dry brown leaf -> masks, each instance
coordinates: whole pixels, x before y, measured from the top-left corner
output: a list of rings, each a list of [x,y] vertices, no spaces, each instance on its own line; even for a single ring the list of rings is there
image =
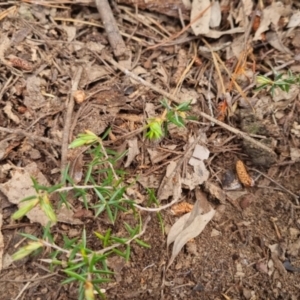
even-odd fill
[[[26,202],[21,202],[21,200],[27,197],[36,195],[36,192],[32,185],[33,185],[31,177],[34,177],[39,183],[39,184],[48,186],[49,184],[47,180],[43,174],[39,170],[35,163],[31,163],[24,168],[18,168],[12,171],[11,179],[6,182],[7,183],[0,184],[0,189],[2,192],[8,199],[12,203],[18,205],[19,208],[27,204]],[[39,223],[43,226],[46,226],[49,220],[45,213],[41,210],[40,206],[35,206],[27,215],[31,222],[35,222]]]
[[[140,204],[144,202],[146,197],[145,195],[141,194],[138,190],[138,185],[136,184],[132,185],[130,186],[132,187],[127,187],[126,190],[126,194],[131,198],[129,199],[134,199],[134,201],[136,204]]]
[[[203,161],[198,160],[194,158],[192,158],[189,163],[189,164],[193,165],[193,172],[191,173],[187,170],[186,175],[183,179],[182,177],[182,182],[185,186],[191,190],[192,190],[197,186],[204,183],[209,177],[210,174],[205,165]]]
[[[218,27],[220,25],[221,21],[221,10],[219,1],[214,1],[211,8],[211,16],[210,20],[209,25],[211,28]]]
[[[156,68],[156,72],[161,75],[160,78],[162,82],[166,85],[168,84],[169,75],[163,63],[158,63],[157,67]]]
[[[69,42],[73,41],[76,36],[76,27],[74,26],[67,26],[63,25],[65,26],[60,26],[60,28],[64,30],[66,32],[67,36],[67,41]]]
[[[166,177],[168,178],[172,175],[172,180],[167,179],[167,183],[163,188],[161,193],[159,196],[159,200],[167,200],[171,195],[174,201],[177,199],[178,200],[181,196],[182,191],[181,184],[181,177],[178,171],[173,174],[173,170],[177,167],[177,163],[173,161],[171,161],[167,167],[166,173]]]
[[[12,111],[12,106],[11,102],[8,101],[3,109],[4,112],[8,117],[10,119],[17,124],[20,124],[20,120],[17,115],[15,115]]]
[[[275,30],[278,26],[278,23],[282,15],[283,16],[287,16],[290,12],[290,8],[286,7],[281,2],[277,1],[279,2],[272,2],[272,4],[264,9],[262,13],[262,17],[261,18],[259,27],[256,32],[254,37],[254,41],[257,40],[261,39],[261,34],[268,30],[270,25],[272,24],[275,26]]]
[[[100,54],[105,47],[104,45],[103,45],[99,42],[88,41],[86,44],[86,48],[89,49],[89,50],[97,53]]]
[[[222,189],[217,185],[211,182],[208,181],[204,183],[207,190],[208,188],[209,193],[217,199],[222,203],[224,204],[226,201],[226,194],[224,190]]]
[[[281,89],[275,89],[274,94],[272,98],[273,101],[278,102],[283,100],[288,101],[294,101],[295,98],[299,95],[300,89],[298,85],[295,84],[290,86],[289,92],[282,91]],[[289,104],[287,103],[283,103],[284,106]],[[281,107],[276,106],[277,110]],[[285,78],[283,75],[283,79]],[[284,108],[283,106],[282,108]]]
[[[72,217],[72,218],[81,219],[86,219],[88,218],[93,219],[94,217],[94,215],[92,211],[84,208],[79,208],[81,209],[77,209],[74,213]]]
[[[139,176],[137,180],[144,188],[158,188],[161,182],[161,178],[159,176],[155,175],[151,174],[153,175],[145,176]]]
[[[208,149],[204,146],[200,145],[196,145],[196,146],[193,153],[191,159],[190,157],[189,163],[193,168],[193,174],[188,171],[187,171],[184,178],[182,178],[182,183],[191,190],[192,190],[197,186],[205,182],[209,177],[209,173],[203,161],[203,160],[208,158],[210,153]],[[203,138],[206,139],[206,137]]]
[[[236,201],[243,196],[248,194],[249,193],[245,190],[242,190],[238,191],[226,191],[226,195],[230,200],[234,202]]]
[[[27,94],[25,97],[24,102],[25,106],[33,110],[40,108],[45,106],[47,102],[45,98],[42,94],[41,91],[41,81],[40,77],[35,76],[31,76],[27,78],[26,83],[26,88]]]
[[[12,265],[14,261],[12,257],[12,256],[7,253],[6,252],[3,256],[2,260],[1,264],[2,262],[2,269],[6,269],[7,268],[11,265]]]
[[[128,140],[128,150],[127,159],[124,167],[126,168],[129,167],[135,158],[140,152],[139,150],[137,138],[132,139]]]
[[[87,63],[85,67],[85,75],[80,81],[80,86],[84,86],[92,83],[99,80],[109,74],[109,73],[106,67],[105,66],[97,65],[99,64],[95,65],[96,64],[90,65],[93,63]]]
[[[300,26],[300,11],[295,12],[297,13],[293,13],[293,15],[291,17],[287,26],[287,28],[292,28]]]
[[[291,160],[294,161],[298,161],[300,157],[300,149],[298,148],[292,147],[290,148],[290,152]]]
[[[197,21],[193,23],[191,27],[195,35],[206,34],[208,34],[210,30],[209,25],[211,17],[211,9],[209,6],[211,5],[210,0],[195,0],[192,2],[191,15],[191,20],[193,20],[202,12],[206,10],[206,11]]]
[[[173,153],[169,152],[164,152],[153,149],[155,150],[153,150],[149,148],[147,150],[148,153],[152,164],[154,165],[160,162],[165,160],[167,158]],[[176,147],[176,145],[170,145],[175,147],[168,147],[169,149],[174,150]]]
[[[293,53],[289,48],[284,45],[280,37],[279,38],[279,33],[271,31],[265,34],[266,40],[272,47],[279,51],[283,53],[291,54],[292,55]]]
[[[193,205],[189,203],[185,202],[181,202],[181,203],[176,204],[171,207],[171,212],[175,215],[177,216],[183,214],[191,212],[192,208],[193,210]]]
[[[182,87],[178,93],[176,94],[177,96],[180,100],[182,102],[190,101],[192,105],[193,104],[196,104],[198,100],[199,96],[199,93],[193,88],[188,88]],[[178,126],[177,129],[179,129]]]
[[[174,223],[169,232],[167,240],[167,246],[174,242],[172,253],[172,255],[168,263],[168,269],[185,244],[190,240],[198,236],[204,229],[209,222],[213,217],[215,213],[215,210],[211,208],[209,212],[202,214],[203,210],[200,205],[200,201],[197,201],[194,206],[192,211],[183,216],[175,223]]]
[[[4,56],[5,53],[8,48],[9,48],[11,43],[9,37],[8,39],[7,35],[2,34],[1,36],[0,34],[0,62],[4,63],[2,64],[7,64],[7,62]]]
[[[245,15],[248,16],[253,12],[253,0],[242,0],[243,5],[242,5],[244,12]]]
[[[290,256],[297,257],[298,257],[300,248],[300,239],[298,239],[294,242],[289,244],[288,247],[287,252]]]
[[[300,137],[300,124],[299,124],[296,122],[294,122],[291,130],[291,133],[297,136],[298,137]]]
[[[281,249],[279,244],[272,244],[274,245],[269,245],[269,249],[271,250],[271,257],[275,267],[279,272],[282,275],[280,276],[285,276],[285,275],[287,272],[283,265],[283,264],[279,258],[281,253],[282,253],[282,249]]]
[[[205,160],[209,158],[210,150],[209,152],[208,148],[202,145],[197,144],[195,147],[194,151],[193,152],[192,157],[200,160]]]

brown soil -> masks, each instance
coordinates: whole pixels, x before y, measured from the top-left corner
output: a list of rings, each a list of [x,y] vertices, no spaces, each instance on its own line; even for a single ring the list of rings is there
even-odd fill
[[[126,181],[140,175],[154,174],[158,183],[165,177],[167,161],[178,160],[178,153],[183,156],[190,136],[196,136],[200,128],[206,135],[210,157],[205,163],[210,172],[209,180],[222,188],[222,175],[229,170],[234,171],[237,158],[246,162],[250,176],[255,179],[255,186],[241,188],[248,193],[234,200],[228,191],[226,201],[219,201],[204,184],[199,187],[217,213],[201,234],[186,244],[170,268],[166,270],[172,249],[167,249],[166,240],[168,231],[178,218],[168,209],[161,212],[165,233],[163,233],[156,213],[150,213],[151,219],[141,239],[152,246],[147,250],[133,242],[129,263],[114,255],[108,259],[108,267],[115,272],[111,282],[102,285],[107,299],[156,300],[187,299],[242,300],[269,299],[300,300],[299,274],[300,220],[298,199],[290,194],[300,195],[300,158],[291,158],[291,149],[299,151],[299,135],[291,132],[294,122],[300,123],[300,96],[275,102],[266,91],[260,92],[260,98],[269,97],[266,106],[274,108],[271,112],[258,106],[258,98],[251,89],[247,95],[261,116],[253,117],[253,110],[241,99],[236,110],[218,118],[233,127],[243,131],[266,144],[275,156],[244,140],[221,126],[211,126],[211,122],[202,117],[186,125],[186,131],[177,128],[156,144],[145,141],[142,131],[135,134],[140,152],[126,169]],[[60,181],[63,136],[65,129],[70,132],[68,143],[87,128],[99,136],[111,127],[111,133],[103,144],[120,153],[128,148],[126,136],[140,128],[147,118],[147,104],[158,115],[162,115],[161,98],[153,89],[146,87],[109,65],[102,56],[102,48],[113,57],[104,29],[85,23],[67,21],[60,18],[99,23],[98,11],[90,2],[76,1],[77,5],[65,4],[58,9],[42,5],[38,6],[24,1],[16,6],[14,15],[5,15],[0,21],[2,29],[0,39],[0,185],[8,182],[13,174],[4,170],[8,165],[21,169],[33,162],[51,185]],[[74,284],[60,285],[66,277],[60,270],[50,271],[47,264],[39,260],[49,258],[50,249],[45,249],[36,256],[30,256],[16,262],[8,263],[9,256],[26,243],[18,233],[25,233],[42,237],[42,226],[25,218],[15,223],[10,217],[17,209],[0,189],[0,199],[3,220],[2,231],[4,241],[3,268],[0,274],[0,295],[2,300],[21,299],[78,299],[78,285]],[[135,72],[156,87],[172,92],[179,72],[179,78],[193,55],[190,40],[177,45],[145,51],[150,39],[157,45],[162,38],[150,27],[137,23],[130,13],[122,8],[114,11],[118,24],[126,35],[125,42],[132,52]],[[87,244],[95,251],[102,246],[92,233],[110,228],[116,233],[124,232],[123,221],[133,225],[137,219],[131,214],[121,213],[113,227],[104,213],[96,218],[70,195],[68,199],[80,216],[81,223],[71,224],[60,222],[52,228],[56,244],[63,246],[63,236],[80,237],[84,227],[87,233]],[[181,87],[189,99],[196,95],[190,114],[197,117],[201,112],[210,113],[206,92],[214,94],[212,107],[218,116],[220,84],[216,70],[212,82],[217,81],[208,92],[209,70],[213,64],[211,58],[203,55],[199,66],[194,64]],[[71,115],[70,128],[65,128],[72,84],[79,65],[83,70],[77,90],[84,90],[86,100],[82,103],[75,103]],[[291,57],[269,46],[260,45],[254,51],[258,72],[267,73],[266,66],[260,57],[271,51],[270,60],[287,62]],[[71,176],[76,176],[76,169],[84,170],[91,157],[80,150],[68,150],[65,163],[69,162]],[[156,18],[169,33],[175,35],[181,28],[177,18],[146,11],[139,14]],[[295,29],[294,37],[290,36],[285,43],[295,55],[300,52],[294,39],[300,33]],[[159,151],[167,157],[157,163],[151,163],[148,150]],[[194,190],[183,189],[182,199],[193,205],[196,198]],[[0,5],[0,14],[10,8],[12,4]],[[250,83],[247,78],[239,81],[243,89]],[[222,51],[221,56],[228,66],[231,62]],[[145,189],[138,184],[138,192],[145,196]],[[140,215],[144,221],[149,214],[143,211]],[[187,169],[187,158],[180,171]],[[224,81],[229,87],[229,81],[224,72]],[[162,201],[161,206],[170,202],[171,198]],[[125,159],[117,166],[124,169]],[[180,57],[185,60],[181,71]],[[296,71],[299,65],[295,62],[292,66]],[[232,90],[232,99],[239,94]],[[185,49],[185,55],[179,54],[180,49]],[[268,180],[260,172],[272,178]],[[226,19],[223,11],[222,22]]]

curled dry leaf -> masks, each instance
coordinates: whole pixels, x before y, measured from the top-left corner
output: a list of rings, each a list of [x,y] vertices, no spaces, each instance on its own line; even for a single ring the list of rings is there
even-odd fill
[[[20,121],[19,117],[15,114],[14,114],[12,110],[12,106],[11,102],[7,102],[4,108],[3,109],[4,112],[8,117],[10,119],[17,124],[21,123],[20,122]]]
[[[84,91],[82,90],[76,90],[73,94],[74,99],[77,104],[80,104],[84,102],[86,98],[86,95]]]
[[[241,160],[238,160],[236,164],[236,171],[239,179],[243,185],[247,187],[254,186],[254,181],[249,175],[244,164]]]
[[[129,148],[128,149],[127,160],[125,164],[125,168],[129,167],[135,158],[140,152],[139,150],[137,138],[133,138],[133,139],[128,140],[128,144]]]
[[[27,61],[21,58],[17,57],[13,55],[9,55],[8,58],[8,60],[11,66],[12,66],[25,71],[31,71],[33,68],[33,66]]]
[[[224,190],[222,189],[217,185],[211,182],[207,181],[206,183],[205,181],[205,187],[209,192],[210,194],[220,201],[220,203],[225,203],[226,201],[226,194]]]
[[[161,191],[157,196],[159,200],[163,200],[167,199],[172,196],[173,200],[177,199],[177,200],[181,197],[182,189],[182,181],[180,173],[177,171],[173,172],[177,165],[177,163],[173,161],[170,161],[169,165],[167,167],[166,173],[166,177],[164,178],[165,182],[163,181],[162,186],[163,184]]]
[[[169,232],[167,240],[167,246],[174,242],[172,253],[172,255],[169,261],[167,268],[169,268],[172,263],[179,253],[184,245],[190,240],[196,237],[203,231],[205,227],[213,217],[215,214],[215,210],[211,208],[212,209],[203,215],[203,210],[200,204],[200,201],[197,201],[194,206],[191,212],[184,215],[172,226]]]
[[[193,210],[193,205],[186,202],[183,202],[176,204],[172,206],[171,211],[173,214],[177,216],[182,214],[191,212],[192,208]]]
[[[254,41],[257,40],[261,39],[262,35],[260,35],[268,30],[270,25],[272,24],[276,27],[274,28],[277,29],[280,18],[289,15],[291,11],[289,6],[285,6],[281,1],[276,2],[278,1],[274,2],[270,5],[265,8],[262,12],[262,16],[260,22],[260,24],[256,32],[254,37]]]

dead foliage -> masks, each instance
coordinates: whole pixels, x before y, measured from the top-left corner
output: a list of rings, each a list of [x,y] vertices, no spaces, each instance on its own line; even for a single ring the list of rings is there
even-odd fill
[[[88,143],[77,149],[69,149],[69,145],[80,133],[91,132],[102,139],[99,146],[107,158],[94,174],[94,184],[104,182],[102,168],[111,168],[110,153],[120,157],[112,170],[115,184],[122,182],[127,185],[126,199],[132,200],[136,215],[130,210],[121,213],[113,225],[105,211],[95,218],[96,193],[86,199],[72,191],[66,192],[66,204],[58,207],[59,197],[49,197],[57,214],[57,222],[52,228],[57,246],[63,247],[67,239],[81,238],[85,227],[88,245],[101,252],[103,247],[92,232],[110,232],[117,237],[123,236],[125,223],[132,226],[137,218],[146,223],[139,234],[153,248],[145,250],[132,242],[130,263],[116,255],[108,258],[108,268],[114,271],[113,282],[100,285],[109,299],[300,299],[298,286],[300,219],[299,213],[300,173],[300,110],[299,89],[300,21],[298,1],[244,1],[119,0],[111,3],[101,0],[23,0],[16,3],[9,1],[0,4],[0,227],[3,231],[0,235],[0,293],[4,299],[31,299],[47,297],[51,299],[78,299],[77,284],[59,286],[66,276],[60,271],[48,274],[50,246],[34,257],[12,262],[12,254],[25,243],[18,232],[43,238],[43,226],[47,225],[47,217],[37,204],[21,221],[12,221],[11,216],[27,204],[22,199],[35,193],[31,177],[47,188],[62,181],[66,165],[73,182],[66,187],[87,185],[85,178],[91,158]],[[154,121],[161,121],[163,133],[156,141],[146,139],[147,126]],[[186,101],[190,109],[183,112],[177,108]],[[85,289],[94,289],[88,280]]]

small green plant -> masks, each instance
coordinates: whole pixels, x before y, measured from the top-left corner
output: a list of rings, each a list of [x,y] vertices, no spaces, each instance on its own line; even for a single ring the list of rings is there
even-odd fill
[[[32,179],[36,195],[22,200],[24,204],[11,217],[16,220],[21,218],[34,208],[39,206],[49,220],[48,224],[44,229],[43,237],[39,238],[28,234],[20,234],[32,241],[20,248],[12,257],[15,261],[31,254],[40,254],[45,247],[50,258],[40,260],[49,264],[51,271],[59,269],[69,277],[61,283],[65,284],[76,282],[78,286],[78,299],[84,299],[91,300],[95,299],[95,293],[104,298],[100,285],[108,281],[113,272],[108,269],[107,258],[112,255],[117,255],[129,262],[132,242],[147,249],[151,246],[139,238],[144,232],[141,216],[136,211],[134,201],[128,198],[126,194],[127,187],[124,183],[125,172],[121,170],[116,170],[115,166],[118,161],[126,153],[119,154],[109,149],[104,148],[102,140],[108,135],[107,131],[102,138],[87,130],[83,133],[79,134],[75,140],[70,144],[69,148],[88,146],[87,152],[90,156],[90,161],[87,165],[82,185],[77,185],[69,174],[68,168],[63,172],[61,182],[50,187],[41,185],[34,179]],[[104,232],[95,232],[87,238],[86,230],[84,227],[80,238],[69,239],[66,235],[62,235],[60,241],[63,245],[59,247],[51,233],[51,226],[57,222],[57,216],[51,202],[53,193],[58,194],[59,200],[57,204],[58,208],[64,205],[70,208],[67,195],[71,192],[73,198],[81,200],[84,207],[94,212],[94,218],[106,214],[111,224],[115,224],[119,212],[133,213],[137,224],[133,225],[123,222],[126,234],[122,236],[115,235],[110,227]],[[172,123],[179,127],[183,127],[187,118],[186,113],[190,108],[190,102],[185,102],[173,108],[165,99],[161,103],[165,109],[161,117],[148,120],[146,127],[146,137],[152,140],[161,139],[166,133],[168,124]],[[154,192],[155,191],[148,189],[148,205],[160,206]],[[101,246],[94,251],[89,243],[91,236],[98,241]],[[163,233],[164,229],[162,216],[158,211],[157,216]]]
[[[65,284],[76,281],[79,289],[79,299],[94,299],[94,292],[105,297],[98,285],[108,281],[112,273],[108,268],[106,262],[107,258],[112,255],[118,255],[129,261],[131,250],[131,244],[135,243],[140,246],[150,248],[148,244],[139,238],[142,227],[142,221],[138,214],[134,214],[138,217],[138,224],[134,227],[126,223],[123,224],[127,232],[127,236],[119,236],[113,235],[110,228],[103,233],[99,232],[94,232],[94,239],[98,239],[102,247],[96,251],[89,247],[85,228],[80,239],[69,239],[66,235],[62,235],[63,246],[56,245],[51,234],[51,225],[57,222],[57,217],[51,203],[51,195],[57,192],[60,200],[57,207],[64,205],[69,206],[67,195],[71,190],[75,199],[81,199],[85,208],[93,211],[95,218],[105,213],[112,225],[116,222],[117,216],[120,211],[127,212],[135,212],[133,201],[126,196],[126,186],[122,177],[125,173],[121,170],[115,170],[114,166],[122,155],[103,147],[102,139],[89,131],[81,134],[69,145],[70,149],[86,145],[90,145],[89,152],[91,159],[87,166],[84,179],[84,185],[75,185],[67,169],[63,173],[62,179],[59,184],[49,187],[40,185],[33,179],[33,185],[37,195],[23,199],[24,205],[12,216],[15,220],[22,218],[34,207],[40,206],[49,220],[48,226],[44,228],[43,238],[38,238],[32,235],[21,234],[32,242],[21,248],[12,256],[15,261],[31,254],[39,253],[46,247],[50,253],[50,259],[42,259],[42,261],[49,264],[52,271],[58,268],[69,277],[61,283]],[[94,200],[89,202],[87,195],[92,195]]]
[[[187,117],[186,112],[190,110],[190,102],[184,102],[177,106],[172,107],[166,99],[164,99],[160,102],[165,109],[161,117],[153,118],[148,119],[147,124],[147,130],[146,137],[150,140],[158,140],[164,137],[167,131],[167,125],[172,123],[179,127],[185,127],[185,119],[191,119],[191,117]]]
[[[294,76],[291,71],[288,71],[288,72],[287,76],[284,76],[284,73],[278,73],[274,70],[274,80],[273,80],[266,76],[260,75],[256,77],[258,87],[255,89],[258,91],[263,89],[266,88],[270,90],[272,96],[274,96],[274,93],[276,88],[280,88],[282,91],[289,92],[291,85],[296,84],[300,85],[300,76]]]

